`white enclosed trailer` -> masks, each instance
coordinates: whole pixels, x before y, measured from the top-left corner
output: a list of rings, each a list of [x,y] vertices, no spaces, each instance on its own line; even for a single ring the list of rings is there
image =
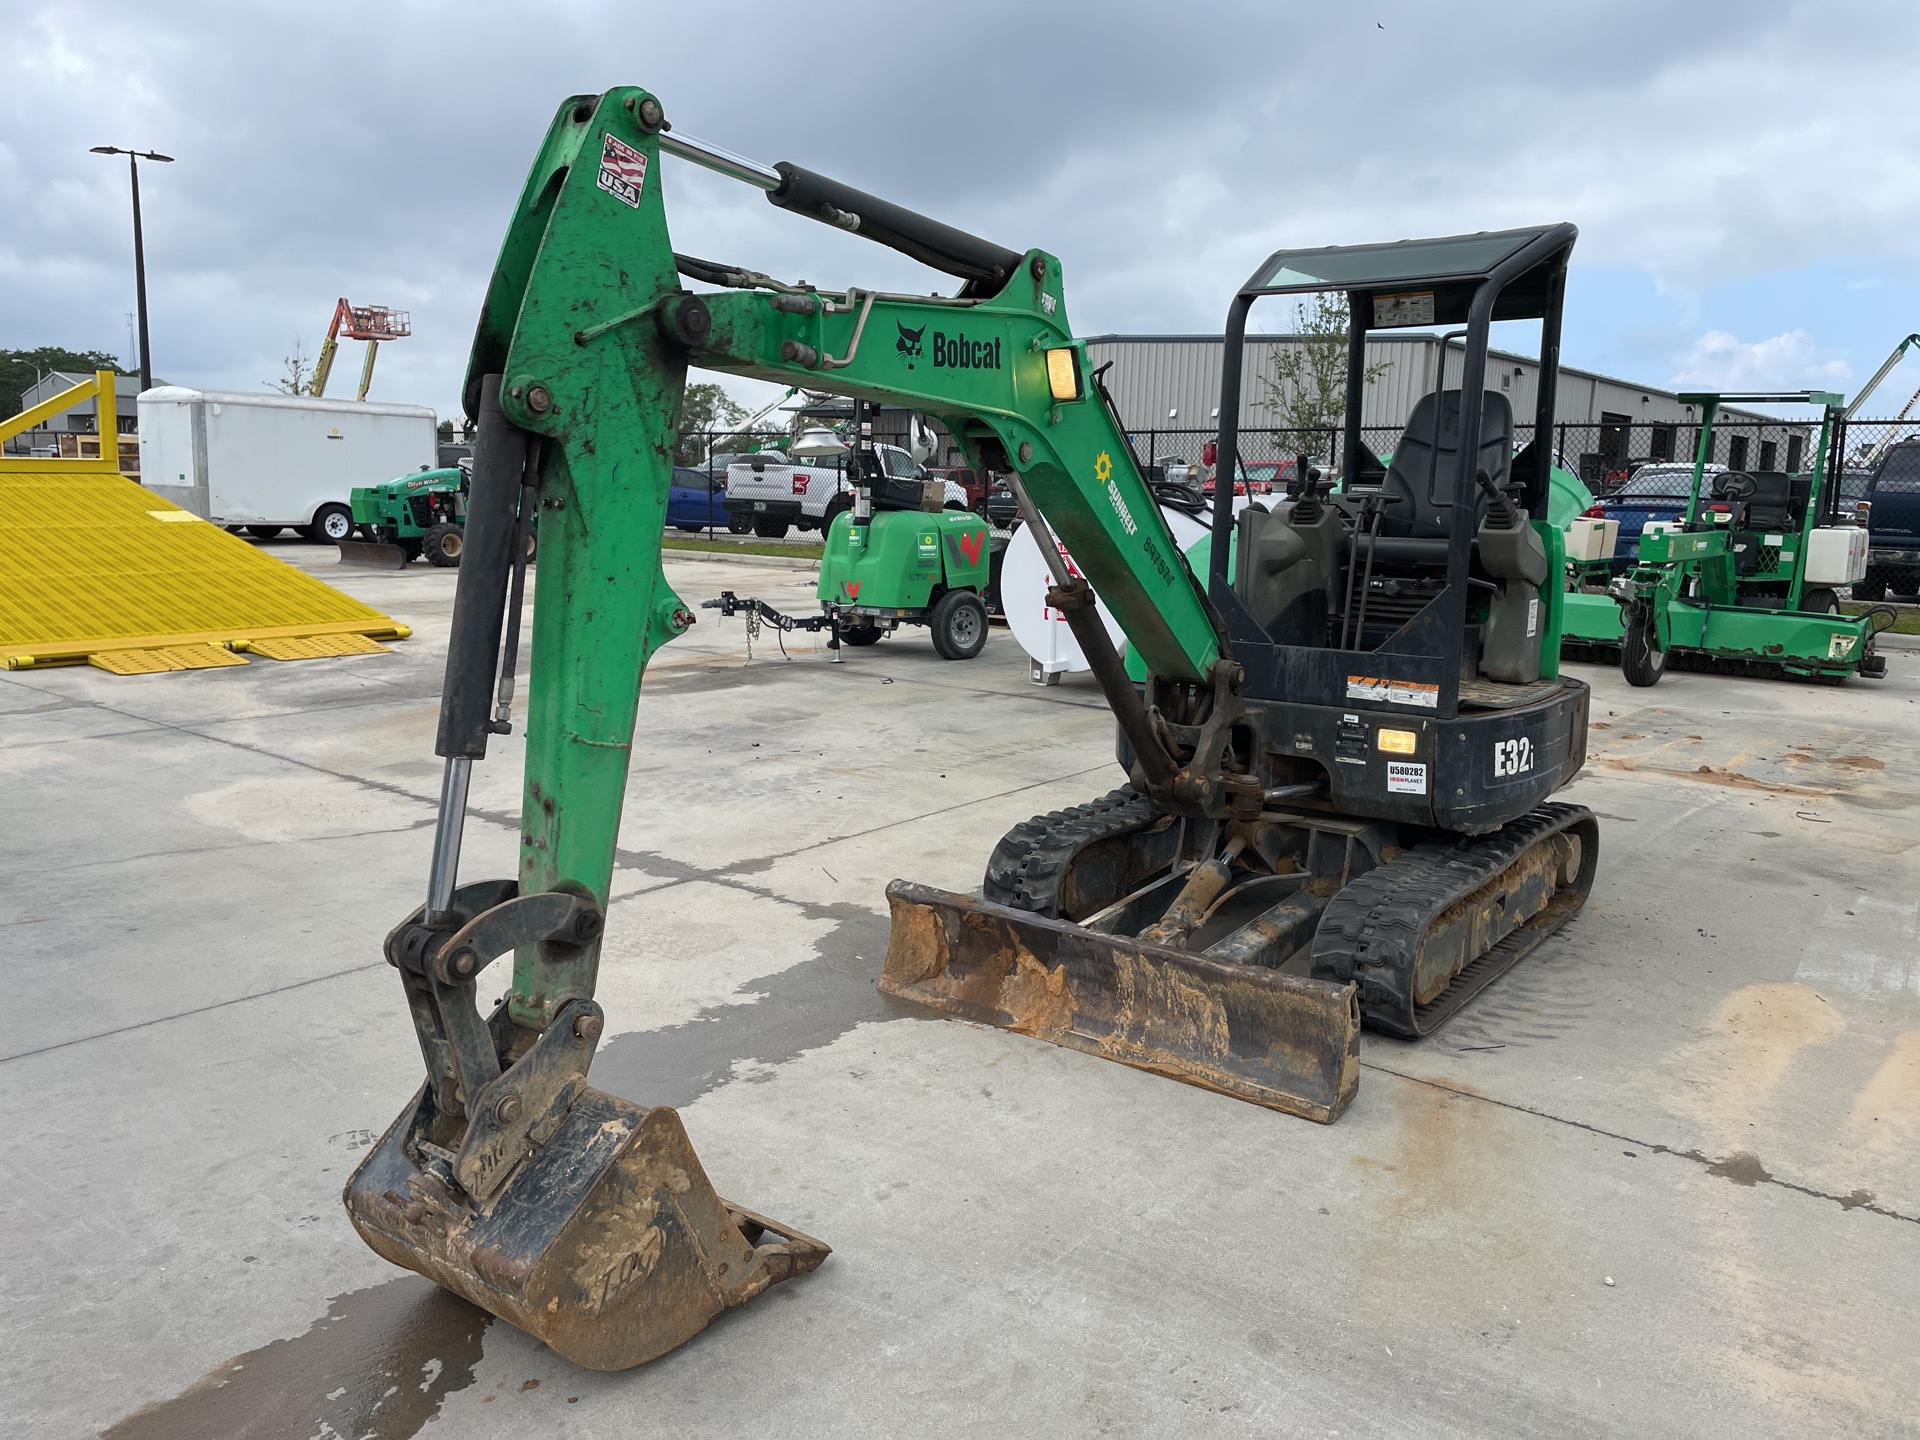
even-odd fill
[[[163,386],[142,393],[137,399],[142,482],[157,494],[216,524],[249,527],[261,533],[292,525],[314,540],[335,541],[351,535],[350,493],[354,487],[379,484],[437,463],[436,413],[425,407]]]

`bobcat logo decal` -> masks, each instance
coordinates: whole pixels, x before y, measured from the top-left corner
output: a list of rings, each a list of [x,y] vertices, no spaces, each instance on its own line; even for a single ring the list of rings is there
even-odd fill
[[[906,360],[909,371],[914,368],[913,361],[921,356],[923,347],[922,341],[927,327],[923,324],[918,330],[909,330],[903,323],[896,321],[896,327],[898,331],[897,352]]]

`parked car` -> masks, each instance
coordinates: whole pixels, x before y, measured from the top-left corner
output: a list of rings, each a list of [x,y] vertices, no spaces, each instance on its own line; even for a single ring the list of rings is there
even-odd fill
[[[790,528],[825,531],[839,513],[852,508],[854,487],[843,466],[794,464],[779,450],[763,450],[728,466],[723,504],[738,529],[747,524],[759,537],[776,539],[784,537]],[[898,479],[924,479],[932,476],[906,449],[881,443],[873,447],[885,474]],[[945,509],[969,509],[964,489],[950,479],[945,484]]]
[[[1240,461],[1236,466],[1235,495],[1268,495],[1285,489],[1293,480],[1297,467],[1297,460],[1289,459],[1280,461]],[[1215,475],[1210,469],[1206,474],[1200,488],[1203,494],[1210,497],[1215,491]]]
[[[962,467],[926,467],[925,474],[930,477],[942,478],[951,486],[958,487],[964,498],[965,508],[984,515],[983,505],[991,486],[991,477],[989,472]]]
[[[1870,506],[1868,567],[1866,577],[1851,588],[1855,599],[1878,600],[1891,593],[1902,598],[1920,593],[1920,440],[1907,440],[1893,446],[1873,471],[1864,498]]]
[[[1010,488],[1004,480],[995,480],[983,502],[982,512],[991,524],[999,529],[1010,530],[1019,522],[1017,505]]]
[[[1647,464],[1583,512],[1585,518],[1613,519],[1620,523],[1612,570],[1621,574],[1637,560],[1638,542],[1646,524],[1651,520],[1674,521],[1685,515],[1692,482],[1693,465],[1675,462]],[[1712,477],[1725,471],[1724,465],[1709,465],[1703,478],[1703,499],[1711,493]]]
[[[690,467],[677,466],[673,469],[665,524],[681,531],[696,532],[709,527],[728,529],[731,518],[724,505],[726,487],[725,476]]]

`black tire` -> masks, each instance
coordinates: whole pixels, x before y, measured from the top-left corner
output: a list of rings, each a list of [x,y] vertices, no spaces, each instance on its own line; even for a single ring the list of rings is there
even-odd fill
[[[351,538],[354,532],[354,523],[351,512],[345,505],[327,504],[316,509],[310,528],[317,540],[327,543],[332,543]]]
[[[1888,589],[1897,598],[1908,601],[1920,596],[1920,575],[1913,572],[1896,573],[1888,580]]]
[[[968,506],[961,502],[950,500],[944,504],[943,509],[947,511],[955,511],[963,513],[971,513]]]
[[[790,526],[788,521],[782,520],[755,519],[752,523],[753,533],[760,538],[775,540],[782,539],[788,534]]]
[[[464,534],[461,526],[448,522],[442,522],[429,528],[421,538],[421,553],[431,565],[442,568],[457,568],[464,548]]]
[[[729,515],[727,522],[727,528],[730,533],[737,535],[744,535],[752,532],[753,526],[751,519],[744,515],[735,513]]]
[[[968,660],[976,657],[984,646],[988,632],[988,619],[985,605],[973,590],[949,590],[936,601],[928,616],[934,647],[941,657],[948,660]]]
[[[823,535],[829,532],[836,518],[842,513],[849,512],[853,508],[851,498],[843,494],[837,496],[829,502],[824,512],[821,527]]]
[[[1654,649],[1649,632],[1649,617],[1636,615],[1627,621],[1621,648],[1621,664],[1623,675],[1630,685],[1639,688],[1649,688],[1657,684],[1664,671],[1666,652]]]
[[[285,527],[276,525],[245,525],[244,529],[247,534],[259,540],[270,540],[278,537],[283,531]]]
[[[698,534],[704,527],[698,525],[680,524],[675,524],[673,528],[683,533],[694,534]]]
[[[1888,588],[1885,575],[1870,572],[1867,576],[1854,584],[1851,588],[1852,599],[1871,602],[1883,600],[1886,596]]]
[[[1824,614],[1833,614],[1839,611],[1838,595],[1834,589],[1825,587],[1813,587],[1803,591],[1800,607],[1801,613]]]
[[[838,633],[842,644],[857,647],[868,647],[876,644],[888,633],[876,625],[868,624],[843,629]]]

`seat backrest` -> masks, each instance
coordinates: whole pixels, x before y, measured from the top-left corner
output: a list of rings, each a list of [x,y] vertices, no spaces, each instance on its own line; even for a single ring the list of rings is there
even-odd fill
[[[1383,536],[1440,537],[1450,534],[1456,466],[1462,445],[1460,422],[1462,392],[1458,389],[1426,394],[1414,407],[1380,486],[1387,502],[1380,531]],[[1467,466],[1468,501],[1478,512],[1485,508],[1485,496],[1472,481],[1477,470],[1485,470],[1497,488],[1507,485],[1513,454],[1513,416],[1509,399],[1501,392],[1484,391],[1478,445]]]
[[[1750,528],[1760,530],[1782,530],[1792,528],[1792,479],[1785,471],[1752,471],[1748,474],[1754,483],[1754,489],[1747,507],[1747,523]]]

